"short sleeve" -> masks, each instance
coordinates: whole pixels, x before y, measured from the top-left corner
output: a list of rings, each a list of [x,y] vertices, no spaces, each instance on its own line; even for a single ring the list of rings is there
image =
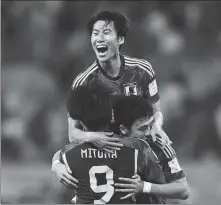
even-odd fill
[[[157,157],[161,166],[165,177],[165,181],[168,183],[182,178],[185,177],[185,174],[183,170],[179,164],[176,154],[175,150],[173,149],[171,145],[167,145],[163,147],[159,144],[154,143],[150,143],[150,145]]]
[[[156,74],[152,67],[150,63],[149,64],[149,69],[144,70],[143,73],[143,78],[142,83],[144,91],[144,97],[149,100],[148,101],[149,103],[153,104],[158,101],[160,97],[159,97],[157,81],[156,78]]]

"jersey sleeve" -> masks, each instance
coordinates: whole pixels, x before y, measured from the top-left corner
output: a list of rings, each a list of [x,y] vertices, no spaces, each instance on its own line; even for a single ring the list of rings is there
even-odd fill
[[[91,74],[97,69],[97,65],[96,60],[91,66],[85,69],[80,73],[77,76],[74,80],[72,84],[72,85],[71,89],[74,90],[81,86],[88,86],[88,83],[89,79],[88,81],[89,77],[88,79],[89,75],[91,78]]]
[[[73,164],[71,159],[72,159],[71,155],[72,156],[71,152],[76,145],[75,143],[71,143],[69,144],[64,146],[61,151],[60,154],[60,162],[66,165],[66,167],[69,173],[73,172],[72,171],[72,168],[70,168],[74,166],[71,164]]]
[[[85,81],[81,80],[83,75],[84,75],[84,72],[82,72],[78,75],[77,76],[73,81],[71,88],[73,90],[75,90],[81,86],[85,86],[87,83],[87,79],[83,80]]]
[[[160,99],[158,91],[158,87],[156,78],[156,74],[151,65],[149,62],[145,61],[146,67],[144,68],[146,68],[143,72],[143,78],[142,82],[144,90],[144,97],[149,100],[147,101],[152,104],[153,104],[159,100]]]
[[[76,145],[75,143],[70,143],[66,145],[61,149],[60,155],[60,159],[62,163],[63,162],[62,155],[65,154],[74,148]]]
[[[181,178],[185,177],[185,175],[184,171],[179,164],[176,154],[176,153],[172,147],[171,145],[167,145],[164,147],[161,145],[157,143],[150,143],[150,145],[154,152],[158,158],[160,164],[162,168],[165,178],[165,180],[167,183],[181,179]]]

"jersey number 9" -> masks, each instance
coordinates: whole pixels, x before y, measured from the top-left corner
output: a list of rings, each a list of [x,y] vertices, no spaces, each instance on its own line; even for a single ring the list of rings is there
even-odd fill
[[[105,165],[103,166],[94,166],[89,170],[90,184],[91,189],[96,193],[99,193],[106,192],[106,193],[102,198],[98,200],[94,200],[94,204],[104,204],[109,202],[114,193],[114,188],[112,185],[114,184],[113,177],[113,170],[107,166]],[[95,174],[100,174],[98,173],[102,173],[106,174],[106,179],[107,183],[102,185],[97,186],[97,180]]]

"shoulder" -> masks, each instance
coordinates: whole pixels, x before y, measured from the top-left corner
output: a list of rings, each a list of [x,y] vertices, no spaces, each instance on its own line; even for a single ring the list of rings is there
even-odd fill
[[[145,149],[145,151],[150,150],[151,150],[151,149],[148,143],[144,140],[137,138],[130,137],[126,137],[122,139],[122,143],[126,146],[131,147],[138,150],[139,151],[143,152]]]
[[[65,145],[62,150],[61,153],[63,154],[68,152],[72,150],[76,145],[77,144],[71,143],[66,145]]]
[[[130,56],[124,55],[125,65],[129,67],[132,67],[136,66],[143,74],[146,74],[152,77],[156,74],[155,73],[150,62],[144,59],[136,58]]]
[[[97,62],[95,60],[95,62],[85,69],[80,73],[77,76],[74,80],[72,85],[72,89],[74,89],[83,84],[88,77],[95,72],[98,68]]]

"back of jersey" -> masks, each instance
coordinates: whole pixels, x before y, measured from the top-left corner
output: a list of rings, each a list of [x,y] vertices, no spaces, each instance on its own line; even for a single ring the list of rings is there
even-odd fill
[[[117,204],[122,203],[129,204],[134,203],[131,198],[124,200],[120,200],[120,198],[126,194],[124,193],[118,193],[114,191],[114,183],[117,183],[119,177],[126,177],[131,178],[136,171],[136,155],[136,151],[132,147],[128,147],[124,146],[120,151],[116,151],[111,154],[101,151],[97,149],[87,142],[82,144],[78,145],[67,151],[62,156],[72,171],[72,175],[79,180],[77,195],[77,203],[86,204],[84,203],[97,204]]]

